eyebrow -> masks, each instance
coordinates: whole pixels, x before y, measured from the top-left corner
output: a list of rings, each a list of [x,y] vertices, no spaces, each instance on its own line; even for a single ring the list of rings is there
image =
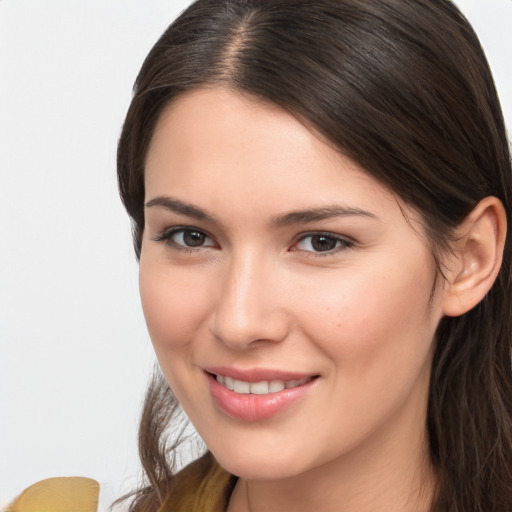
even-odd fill
[[[279,227],[287,226],[295,224],[304,224],[339,217],[361,216],[374,219],[378,219],[376,215],[370,212],[358,208],[336,205],[287,212],[289,213],[272,218],[272,224]],[[152,199],[145,204],[145,208],[162,207],[175,213],[200,220],[221,224],[214,215],[199,207],[171,197],[163,196],[159,196]]]
[[[178,214],[183,215],[200,220],[213,222],[217,222],[215,217],[204,210],[196,206],[171,197],[159,196],[152,199],[145,204],[145,208],[149,208],[159,206]]]
[[[331,206],[328,206],[303,210],[293,211],[277,217],[273,219],[273,224],[277,226],[285,226],[295,224],[307,223],[339,217],[361,216],[370,218],[377,219],[376,215],[370,212],[357,208],[335,205]]]

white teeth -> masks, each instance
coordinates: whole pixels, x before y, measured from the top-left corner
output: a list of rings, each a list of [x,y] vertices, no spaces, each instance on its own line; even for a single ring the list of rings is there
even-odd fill
[[[250,390],[251,394],[265,394],[269,393],[269,384],[266,380],[261,382],[253,383],[250,384]]]
[[[250,384],[251,383],[237,380],[234,380],[234,386],[233,390],[237,393],[244,394],[250,394]]]
[[[300,380],[295,380],[287,381],[286,384],[285,383],[287,389],[295,387],[299,387],[308,382],[309,378],[305,378]]]
[[[283,390],[298,387],[306,383],[312,379],[308,377],[300,380],[292,379],[288,381],[275,380],[269,381],[263,381],[252,383],[236,380],[230,377],[219,375],[217,375],[215,380],[228,389],[241,394],[251,394],[260,395],[279,392]]]
[[[269,388],[269,392],[272,393],[278,392],[284,390],[286,386],[284,381],[280,381],[275,380],[271,381],[270,380]]]
[[[225,378],[224,376],[224,386],[230,390],[234,390],[234,379],[231,378],[226,376]]]

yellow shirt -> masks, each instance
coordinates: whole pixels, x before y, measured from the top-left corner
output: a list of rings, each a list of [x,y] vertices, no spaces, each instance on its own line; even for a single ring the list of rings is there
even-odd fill
[[[6,508],[4,512],[97,512],[99,489],[99,484],[94,480],[88,478],[78,477],[61,477],[59,478],[50,478],[39,482],[26,489],[15,501]]]
[[[177,474],[171,490],[164,503],[158,512],[221,512],[226,510],[232,491],[238,478],[225,471],[216,461],[211,453],[207,453],[184,468]]]
[[[171,490],[158,512],[221,512],[226,510],[230,496],[236,482],[237,478],[221,468],[211,453],[207,453],[184,468],[174,478]],[[4,512],[97,512],[99,488],[98,482],[89,478],[75,477],[62,477],[43,480],[26,489]]]

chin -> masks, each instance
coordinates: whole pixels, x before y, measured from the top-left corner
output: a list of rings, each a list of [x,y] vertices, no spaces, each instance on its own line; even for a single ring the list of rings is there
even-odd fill
[[[260,449],[260,447],[254,445],[245,449],[237,449],[236,451],[216,450],[211,450],[220,465],[230,473],[241,478],[251,480],[274,480],[291,478],[308,470],[307,464],[301,464],[297,456],[297,452],[290,454],[286,454],[281,451],[272,451]]]

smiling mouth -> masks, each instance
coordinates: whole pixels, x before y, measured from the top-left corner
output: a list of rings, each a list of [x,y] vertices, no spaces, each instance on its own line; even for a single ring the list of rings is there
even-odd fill
[[[287,380],[265,380],[257,382],[250,382],[238,380],[227,376],[219,375],[212,375],[218,383],[227,389],[236,393],[248,395],[248,394],[259,395],[277,393],[286,389],[291,389],[299,387],[317,378],[316,376],[307,377],[299,380],[295,379]]]
[[[208,378],[211,395],[217,407],[226,415],[237,420],[252,422],[267,420],[280,414],[297,402],[303,399],[311,393],[321,375],[281,371],[257,368],[243,370],[231,367],[219,368],[203,370]]]

